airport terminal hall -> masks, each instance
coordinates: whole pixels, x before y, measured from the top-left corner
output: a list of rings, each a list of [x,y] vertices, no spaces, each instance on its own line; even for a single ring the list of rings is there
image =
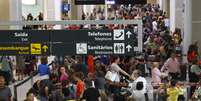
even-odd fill
[[[0,101],[201,101],[201,5],[201,0],[0,0],[0,94]]]

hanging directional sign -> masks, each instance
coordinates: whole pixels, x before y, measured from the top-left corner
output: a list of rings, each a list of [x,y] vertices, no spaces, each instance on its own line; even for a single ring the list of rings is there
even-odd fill
[[[0,33],[0,43],[22,43],[37,42],[49,42],[50,40],[50,33],[49,31],[41,30],[1,30]]]
[[[79,42],[107,42],[122,41],[133,40],[131,41],[137,40],[137,32],[134,32],[134,30],[128,29],[116,29],[114,30],[56,30],[52,31],[51,41],[54,42],[66,42],[70,43]]]
[[[94,55],[109,54],[123,55],[128,54],[126,55],[133,54],[137,51],[141,51],[142,43],[141,45],[139,44],[143,42],[139,42],[142,41],[142,36],[138,35],[138,30],[134,29],[115,29],[113,30],[60,30],[52,31],[51,41],[53,42],[52,45],[52,54],[57,55],[69,54],[73,55],[71,54],[77,55],[75,54],[86,55],[90,54]]]
[[[31,44],[25,43],[1,43],[0,46],[0,55],[49,55],[50,53],[50,51],[48,49],[49,45],[48,44],[32,43]]]
[[[129,29],[99,30],[56,30],[50,31],[46,30],[22,30],[0,31],[0,55],[34,55],[78,55],[76,54],[83,55],[106,55],[110,54],[119,55],[131,55],[138,51],[142,51],[142,36],[138,31],[138,27],[133,28],[135,29]]]
[[[50,43],[50,37],[51,35],[49,31],[39,30],[1,30],[0,33],[0,55],[50,55],[50,50],[47,48],[50,46],[49,41]]]

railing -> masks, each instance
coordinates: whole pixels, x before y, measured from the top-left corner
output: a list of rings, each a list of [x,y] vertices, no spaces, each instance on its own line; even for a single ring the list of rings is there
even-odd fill
[[[12,25],[10,26],[21,25],[69,25],[67,24],[73,25],[88,24],[137,24],[142,25],[142,21],[140,20],[64,20],[62,21],[0,21],[0,26],[5,26]]]
[[[15,84],[14,87],[14,101],[19,101],[17,88],[18,88],[26,83],[28,83],[30,81],[31,82],[30,86],[31,84],[31,88],[33,86],[34,82],[33,78],[34,80],[34,76],[38,75],[37,74],[37,72],[32,73],[28,78],[27,78],[19,83]],[[24,90],[19,92],[24,93],[25,93],[25,97],[26,95],[26,91],[25,90],[27,89],[22,89]],[[30,88],[29,87],[29,89],[30,89]],[[23,93],[23,95],[24,95],[24,94]]]

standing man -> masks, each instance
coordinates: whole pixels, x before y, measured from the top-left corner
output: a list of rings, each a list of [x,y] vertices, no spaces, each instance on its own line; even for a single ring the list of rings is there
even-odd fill
[[[171,57],[167,59],[162,68],[161,67],[161,71],[164,72],[166,69],[168,71],[169,75],[170,77],[171,75],[171,79],[176,80],[177,80],[179,79],[179,75],[181,70],[180,69],[180,64],[177,58],[176,57],[176,52],[174,51],[171,53]]]

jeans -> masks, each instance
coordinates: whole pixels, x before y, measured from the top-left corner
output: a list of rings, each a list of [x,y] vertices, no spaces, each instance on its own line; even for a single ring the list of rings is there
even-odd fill
[[[40,101],[48,101],[48,99],[46,97],[42,96],[40,96]]]

